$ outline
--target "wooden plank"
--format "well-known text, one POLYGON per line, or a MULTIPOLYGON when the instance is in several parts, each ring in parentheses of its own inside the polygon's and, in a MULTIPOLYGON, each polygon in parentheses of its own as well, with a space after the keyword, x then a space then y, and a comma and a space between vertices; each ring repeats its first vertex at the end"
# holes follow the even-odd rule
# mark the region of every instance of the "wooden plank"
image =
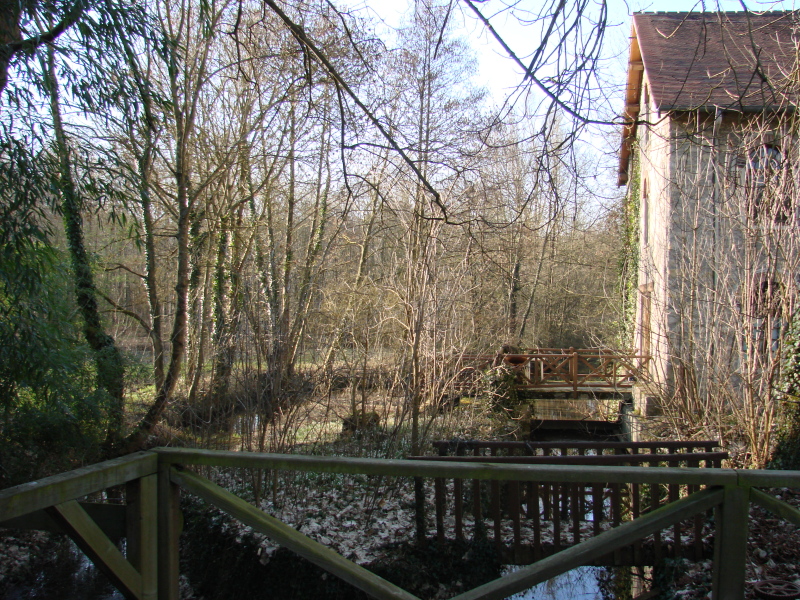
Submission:
POLYGON ((800 526, 800 511, 787 503, 761 491, 756 489, 750 489, 750 501, 756 504, 778 516, 792 523, 797 526, 800 526))
MULTIPOLYGON (((428 460, 411 461, 407 460, 277 454, 173 448, 156 448, 160 461, 167 464, 212 465, 239 468, 277 469, 326 473, 342 473, 391 476, 460 478, 465 479, 534 481, 549 482, 590 482, 599 480, 621 483, 637 482, 642 483, 692 483, 714 485, 736 484, 740 473, 745 472, 726 469, 708 469, 670 468, 648 469, 637 467, 551 465, 528 465, 477 463, 473 464, 440 462, 428 460)), ((800 487, 800 476, 799 472, 796 487, 800 487)))
POLYGON ((456 596, 451 600, 502 600, 511 595, 521 592, 579 566, 585 565, 654 532, 670 525, 677 520, 685 519, 719 504, 725 495, 722 489, 705 490, 649 513, 634 521, 630 521, 559 553, 493 581, 456 596))
POLYGON ((739 476, 738 484, 751 487, 768 488, 791 487, 795 488, 800 487, 800 471, 762 470, 735 470, 739 476))
POLYGON ((572 522, 573 544, 580 544, 580 528, 582 515, 581 512, 581 503, 578 490, 578 484, 571 484, 572 498, 571 510, 572 514, 572 522))
POLYGON ((379 600, 418 600, 417 597, 350 561, 334 551, 302 534, 290 526, 267 514, 219 486, 189 471, 173 471, 171 478, 183 488, 216 506, 255 530, 268 536, 278 543, 357 588, 379 600))
MULTIPOLYGON (((454 505, 455 527, 455 535, 457 540, 464 540, 463 525, 463 479, 454 479, 454 505)), ((457 453, 463 457, 464 452, 463 448, 458 448, 457 453)))
POLYGON ((125 558, 116 546, 102 531, 99 527, 74 499, 52 507, 48 509, 50 516, 59 523, 78 546, 109 579, 114 586, 128 599, 137 600, 142 599, 142 578, 136 570, 125 558))
POLYGON ((541 526, 542 512, 540 511, 539 492, 540 488, 538 484, 529 484, 532 486, 530 490, 531 496, 529 500, 529 516, 532 516, 533 520, 533 539, 534 549, 533 547, 534 560, 539 560, 541 557, 541 526), (533 515, 530 514, 530 504, 533 503, 533 515))
POLYGON ((509 515, 512 521, 513 535, 513 546, 515 559, 520 555, 521 549, 521 519, 520 510, 521 506, 520 489, 520 482, 516 481, 508 481, 508 507, 509 515))
POLYGON ((592 486, 592 500, 593 522, 593 532, 595 536, 599 535, 601 531, 600 525, 603 518, 603 504, 604 500, 603 496, 604 484, 593 483, 592 486))
MULTIPOLYGON (((108 537, 113 540, 118 540, 126 537, 126 505, 89 502, 78 502, 81 506, 108 537)), ((45 531, 62 534, 67 533, 56 520, 50 517, 47 511, 43 509, 0 523, 0 527, 45 531)))
POLYGON ((179 600, 179 540, 182 516, 180 510, 180 489, 171 480, 172 468, 167 464, 160 464, 158 474, 157 507, 158 547, 157 558, 158 600, 179 600))
POLYGON ((445 481, 441 478, 436 478, 434 481, 435 499, 435 517, 437 536, 437 541, 442 544, 445 540, 444 521, 444 515, 446 506, 445 491, 445 481))
MULTIPOLYGON (((423 456, 408 456, 407 460, 423 461, 466 463, 480 462, 510 464, 542 464, 575 465, 607 465, 611 466, 624 465, 638 465, 644 463, 651 463, 655 461, 668 462, 674 467, 678 468, 678 461, 684 460, 688 454, 634 454, 574 455, 568 455, 562 451, 562 455, 550 456, 503 456, 493 457, 423 456)), ((716 460, 728 458, 727 452, 715 452, 713 453, 697 453, 692 456, 702 460, 716 460)))
POLYGON ((9 488, 0 491, 0 521, 4 521, 72 500, 84 497, 91 493, 122 484, 156 472, 158 456, 152 452, 139 452, 120 458, 107 461, 9 488))
MULTIPOLYGON (((718 441, 701 441, 691 442, 676 440, 666 440, 662 441, 650 441, 634 442, 618 441, 614 442, 576 441, 568 443, 570 448, 595 450, 612 449, 670 449, 675 450, 683 448, 701 448, 701 452, 713 452, 713 448, 722 446, 718 441)), ((431 443, 437 449, 442 446, 448 447, 452 450, 461 447, 468 449, 475 449, 496 447, 505 449, 516 448, 531 450, 550 448, 561 448, 565 442, 515 441, 475 440, 458 440, 456 441, 435 441, 431 443)))
POLYGON ((745 596, 746 564, 749 512, 750 488, 737 486, 727 486, 724 490, 724 500, 721 506, 717 508, 714 563, 712 582, 712 597, 716 600, 743 600, 745 596))
POLYGON ((128 484, 127 502, 128 532, 126 543, 126 551, 128 560, 140 574, 142 578, 142 600, 157 600, 158 594, 158 530, 157 526, 158 520, 157 475, 151 475, 128 484))
POLYGON ((553 493, 553 500, 551 505, 553 529, 553 546, 554 552, 559 552, 561 547, 561 508, 560 503, 561 495, 560 491, 561 485, 566 485, 557 483, 552 485, 553 493))
POLYGON ((481 482, 478 480, 472 480, 473 500, 473 508, 474 526, 473 539, 479 539, 485 536, 485 529, 483 521, 483 516, 481 500, 481 482))

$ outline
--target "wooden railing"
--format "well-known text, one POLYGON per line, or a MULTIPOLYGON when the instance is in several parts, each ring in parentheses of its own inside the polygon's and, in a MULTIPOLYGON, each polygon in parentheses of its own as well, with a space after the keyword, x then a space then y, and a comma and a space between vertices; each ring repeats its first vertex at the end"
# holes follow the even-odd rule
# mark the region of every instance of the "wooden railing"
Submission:
POLYGON ((713 598, 737 600, 744 598, 746 549, 750 502, 755 503, 796 525, 800 525, 800 511, 757 488, 800 487, 800 471, 772 471, 535 464, 506 464, 368 459, 248 453, 166 448, 125 457, 0 491, 0 523, 9 526, 59 530, 68 533, 128 599, 178 600, 179 491, 195 494, 282 545, 378 599, 415 600, 415 596, 350 561, 191 470, 189 466, 205 466, 405 477, 484 482, 515 482, 519 485, 592 485, 598 481, 607 486, 665 486, 679 493, 658 494, 658 508, 622 516, 605 530, 515 572, 456 596, 457 600, 503 598, 642 541, 655 534, 714 509, 713 598), (80 502, 88 495, 125 485, 126 504, 106 512, 80 502), (124 531, 127 542, 124 556, 115 543, 113 531, 124 531))
POLYGON ((527 353, 488 355, 462 355, 458 363, 463 366, 461 378, 456 378, 456 385, 465 386, 471 373, 475 379, 485 370, 502 364, 516 373, 516 388, 521 389, 548 389, 565 388, 577 393, 581 388, 614 390, 631 388, 635 382, 647 379, 650 356, 629 352, 595 348, 585 349, 570 348, 566 349, 543 348, 527 353))
MULTIPOLYGON (((478 481, 466 482, 455 480, 449 485, 442 479, 436 479, 435 486, 436 535, 441 543, 447 538, 465 539, 465 517, 470 519, 469 527, 475 537, 486 536, 486 518, 492 522, 494 543, 506 563, 527 564, 600 533, 609 526, 617 526, 626 518, 636 518, 691 492, 694 488, 690 486, 652 484, 646 487, 634 482, 628 485, 607 484, 599 480, 591 484, 582 483, 494 482, 487 486, 478 481), (503 527, 511 529, 510 535, 503 536, 503 527), (504 544, 504 537, 514 538, 511 544, 504 544)), ((528 464, 705 468, 719 468, 728 455, 723 451, 714 451, 720 444, 714 441, 594 442, 535 442, 452 440, 432 443, 439 453, 437 457, 409 457, 418 460, 528 464)), ((664 558, 688 557, 697 560, 710 556, 702 536, 704 517, 697 514, 691 523, 676 523, 668 535, 671 539, 662 543, 662 532, 656 532, 645 546, 638 542, 603 559, 604 564, 621 565, 654 565, 664 558)), ((417 522, 424 522, 423 515, 417 515, 417 522)))

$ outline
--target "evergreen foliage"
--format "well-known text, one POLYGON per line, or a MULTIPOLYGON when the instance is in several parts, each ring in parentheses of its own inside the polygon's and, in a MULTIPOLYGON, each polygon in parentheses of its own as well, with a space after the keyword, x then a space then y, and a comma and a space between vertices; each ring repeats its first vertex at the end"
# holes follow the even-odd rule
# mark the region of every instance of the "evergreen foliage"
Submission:
POLYGON ((800 327, 798 327, 798 319, 794 318, 783 345, 784 357, 781 375, 782 381, 782 406, 775 448, 769 466, 770 468, 795 470, 800 468, 800 327))

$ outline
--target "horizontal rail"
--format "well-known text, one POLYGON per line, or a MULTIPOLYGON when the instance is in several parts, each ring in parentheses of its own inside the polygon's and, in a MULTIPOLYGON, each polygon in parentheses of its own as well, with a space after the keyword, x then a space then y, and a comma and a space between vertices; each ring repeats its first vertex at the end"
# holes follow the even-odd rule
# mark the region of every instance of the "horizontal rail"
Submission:
POLYGON ((408 456, 408 460, 425 460, 447 462, 459 462, 476 463, 483 462, 497 464, 536 464, 581 465, 614 465, 652 463, 698 461, 720 461, 728 458, 728 452, 710 452, 708 453, 669 454, 617 454, 595 455, 507 456, 408 456))
MULTIPOLYGON (((583 483, 602 481, 610 483, 646 483, 712 485, 737 485, 741 471, 729 469, 702 469, 674 467, 647 469, 636 467, 553 465, 531 465, 452 462, 445 463, 428 460, 418 461, 314 456, 171 448, 156 448, 160 463, 217 466, 240 468, 262 468, 348 474, 493 480, 583 483)), ((788 472, 794 484, 780 484, 800 486, 800 472, 788 472)))
POLYGON ((446 448, 453 451, 459 448, 470 450, 483 448, 512 449, 524 450, 569 448, 580 449, 626 449, 630 448, 641 449, 661 449, 703 448, 709 451, 716 447, 720 447, 720 442, 711 440, 695 441, 659 441, 637 442, 593 442, 589 441, 549 442, 503 441, 459 440, 444 440, 431 443, 436 448, 446 448))
POLYGON ((134 454, 92 465, 16 486, 0 491, 0 521, 5 521, 72 500, 152 474, 157 471, 157 455, 150 452, 140 452, 134 454))

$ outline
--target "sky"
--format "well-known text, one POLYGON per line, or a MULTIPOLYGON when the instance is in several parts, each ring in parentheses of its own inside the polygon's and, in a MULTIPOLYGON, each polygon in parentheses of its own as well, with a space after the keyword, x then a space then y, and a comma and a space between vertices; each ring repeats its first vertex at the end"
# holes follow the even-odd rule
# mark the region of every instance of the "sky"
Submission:
MULTIPOLYGON (((758 0, 606 0, 608 8, 608 23, 603 48, 605 58, 600 67, 607 88, 608 99, 603 117, 609 119, 620 115, 623 109, 628 57, 631 15, 635 12, 676 11, 741 11, 744 3, 748 10, 756 11, 800 9, 800 0, 765 1, 758 0)), ((459 6, 460 21, 456 27, 457 35, 468 41, 475 53, 478 63, 478 70, 473 80, 474 84, 486 87, 489 93, 489 103, 498 107, 522 80, 522 73, 461 0, 451 0, 459 6)), ((531 36, 531 28, 525 28, 506 11, 500 11, 504 6, 511 5, 534 11, 550 0, 482 0, 479 6, 484 15, 489 16, 492 24, 516 54, 523 58, 537 46, 539 40, 531 36)), ((605 175, 598 182, 598 197, 613 197, 616 193, 616 159, 621 131, 620 126, 602 126, 590 130, 582 139, 586 152, 605 164, 605 175)), ((338 5, 367 11, 385 23, 386 29, 376 31, 385 39, 391 39, 391 28, 400 26, 413 4, 413 0, 337 0, 338 5)), ((594 0, 596 8, 601 0, 594 0)))
MULTIPOLYGON (((749 10, 759 11, 768 10, 791 10, 795 8, 795 0, 771 1, 759 0, 712 0, 703 2, 698 0, 607 0, 609 8, 609 27, 606 40, 609 56, 620 56, 620 60, 608 62, 608 67, 624 70, 627 62, 627 41, 630 31, 630 16, 633 12, 646 11, 742 10, 743 1, 749 10)), ((477 20, 468 18, 461 28, 464 38, 469 40, 476 53, 479 64, 479 72, 475 78, 486 85, 494 98, 500 98, 522 80, 522 75, 495 40, 490 38, 483 27, 477 20)), ((356 7, 366 7, 391 27, 398 26, 414 0, 354 0, 344 3, 356 7)), ((513 19, 501 15, 491 21, 516 53, 523 55, 532 44, 530 33, 513 19)), ((516 4, 522 7, 528 5, 533 9, 542 4, 544 0, 493 0, 480 5, 485 14, 491 14, 492 8, 507 4, 516 4)), ((800 0, 796 2, 800 8, 800 0)))

